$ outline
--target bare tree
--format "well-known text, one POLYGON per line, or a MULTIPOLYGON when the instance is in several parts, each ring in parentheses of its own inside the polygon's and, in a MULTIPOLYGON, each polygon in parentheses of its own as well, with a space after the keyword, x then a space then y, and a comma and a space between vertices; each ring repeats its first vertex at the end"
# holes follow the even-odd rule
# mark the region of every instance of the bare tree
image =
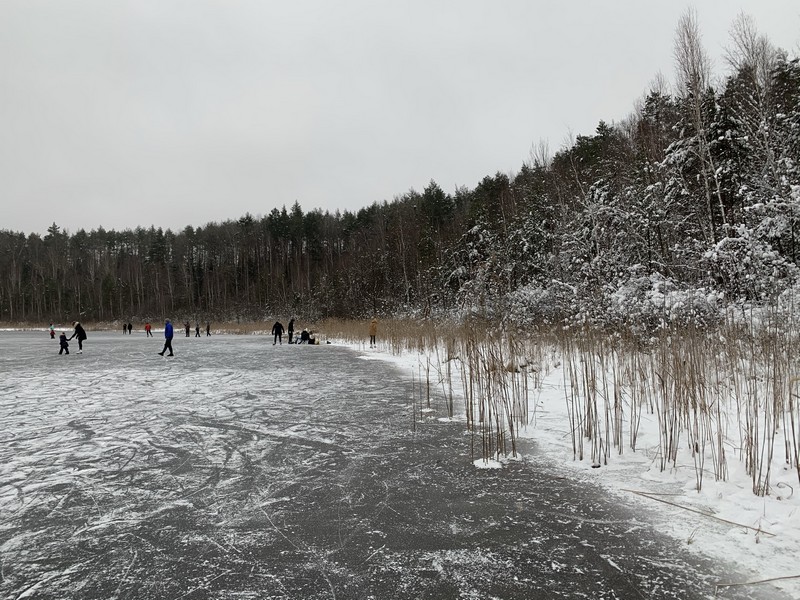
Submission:
POLYGON ((695 12, 690 9, 680 18, 677 29, 674 53, 678 71, 678 89, 687 104, 690 121, 696 137, 696 157, 700 164, 700 175, 702 179, 710 227, 711 241, 716 242, 713 204, 715 200, 719 203, 720 213, 723 226, 727 229, 726 214, 709 142, 709 129, 704 110, 703 100, 710 86, 710 60, 701 43, 701 36, 695 12))
POLYGON ((528 167, 546 169, 550 166, 552 159, 552 155, 550 151, 548 141, 544 139, 541 139, 530 147, 529 156, 528 167))
POLYGON ((772 74, 777 63, 778 52, 764 35, 759 35, 753 18, 741 12, 731 28, 731 46, 726 48, 725 57, 735 76, 744 78, 748 85, 750 96, 747 102, 741 102, 741 110, 750 114, 740 115, 742 125, 747 129, 743 132, 758 145, 758 150, 763 161, 764 171, 772 182, 776 180, 776 170, 772 139, 773 135, 770 119, 772 112, 772 74))

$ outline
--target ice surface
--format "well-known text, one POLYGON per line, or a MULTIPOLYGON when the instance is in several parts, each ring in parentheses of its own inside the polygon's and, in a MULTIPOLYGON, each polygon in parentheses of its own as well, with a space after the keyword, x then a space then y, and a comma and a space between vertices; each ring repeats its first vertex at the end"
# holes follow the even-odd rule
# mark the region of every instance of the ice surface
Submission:
MULTIPOLYGON (((630 515, 597 493, 601 478, 558 456, 551 462, 539 449, 529 461, 498 461, 493 469, 476 468, 462 419, 446 420, 443 399, 434 397, 431 413, 412 408, 415 396, 410 379, 417 356, 397 356, 337 346, 273 346, 266 336, 175 337, 173 358, 159 357, 163 339, 90 331, 82 355, 58 356, 58 344, 43 332, 0 332, 0 598, 304 598, 533 597, 530 590, 548 590, 546 597, 624 597, 634 591, 662 598, 709 598, 713 583, 731 574, 659 540, 642 506, 630 515)), ((554 408, 537 426, 554 433, 561 428, 554 408)), ((750 543, 753 536, 727 528, 739 547, 750 543)), ((710 525, 698 538, 719 540, 719 530, 710 525)), ((720 597, 748 598, 738 592, 720 597)), ((732 555, 743 559, 749 548, 732 555)))

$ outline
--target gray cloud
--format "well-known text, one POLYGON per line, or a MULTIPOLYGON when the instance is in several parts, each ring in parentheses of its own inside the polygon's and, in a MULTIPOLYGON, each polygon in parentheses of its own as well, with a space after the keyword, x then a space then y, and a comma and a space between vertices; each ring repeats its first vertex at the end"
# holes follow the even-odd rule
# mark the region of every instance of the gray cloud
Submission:
MULTIPOLYGON (((531 1, 290 2, 199 0, 176 2, 6 0, 0 4, 0 193, 4 207, 1 228, 42 232, 53 221, 75 232, 78 228, 179 227, 267 212, 298 200, 305 210, 357 209, 436 180, 445 190, 474 185, 485 175, 519 169, 533 143, 545 138, 555 151, 570 132, 590 134, 599 120, 622 120, 659 70, 671 78, 674 28, 686 6, 630 0, 605 3, 588 0, 562 3, 531 1)), ((800 13, 794 0, 720 1, 697 1, 696 8, 710 56, 720 57, 732 21, 741 10, 749 14, 774 43, 790 50, 797 47, 800 13)))

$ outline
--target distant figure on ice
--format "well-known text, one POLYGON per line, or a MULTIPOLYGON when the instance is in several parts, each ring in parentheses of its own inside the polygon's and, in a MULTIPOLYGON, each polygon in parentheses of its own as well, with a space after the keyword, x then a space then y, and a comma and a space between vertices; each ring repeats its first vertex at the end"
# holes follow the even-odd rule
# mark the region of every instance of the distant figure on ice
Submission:
POLYGON ((133 326, 131 322, 130 321, 127 325, 127 331, 129 335, 132 335, 132 332, 133 326))
POLYGON ((53 323, 50 323, 49 330, 51 340, 55 338, 55 332, 53 323))
POLYGON ((87 339, 87 335, 84 329, 78 321, 73 322, 74 332, 67 340, 72 340, 73 338, 77 338, 79 346, 78 353, 82 353, 82 345, 83 341, 87 339))
POLYGON ((195 337, 201 337, 200 332, 200 326, 199 322, 196 322, 195 333, 195 337))
POLYGON ((206 325, 206 336, 211 336, 211 333, 210 322, 207 322, 206 325))
POLYGON ((288 335, 288 343, 291 344, 293 343, 294 325, 294 318, 291 318, 289 322, 288 323, 287 331, 288 335))
POLYGON ((69 354, 69 346, 66 334, 63 331, 59 337, 59 342, 60 346, 59 355, 63 353, 69 354))
POLYGON ((126 323, 123 323, 122 326, 123 334, 124 336, 127 332, 127 327, 126 323))
POLYGON ((190 337, 190 322, 188 321, 186 321, 184 325, 185 329, 185 337, 190 337))
POLYGON ((151 329, 151 326, 149 322, 148 321, 145 325, 146 337, 153 337, 151 329))
POLYGON ((315 340, 312 336, 312 332, 307 329, 303 329, 303 331, 301 332, 299 341, 296 343, 301 344, 315 344, 315 340))
POLYGON ((369 328, 370 344, 370 348, 376 348, 376 339, 378 324, 377 318, 373 317, 370 323, 369 328))
POLYGON ((276 321, 272 329, 272 333, 274 336, 274 340, 273 345, 280 343, 282 346, 282 335, 284 332, 284 328, 282 324, 278 321, 276 321))
POLYGON ((166 351, 169 350, 168 356, 174 356, 172 347, 173 331, 173 327, 169 319, 165 319, 165 328, 164 332, 165 340, 164 348, 162 350, 159 355, 163 356, 166 351))

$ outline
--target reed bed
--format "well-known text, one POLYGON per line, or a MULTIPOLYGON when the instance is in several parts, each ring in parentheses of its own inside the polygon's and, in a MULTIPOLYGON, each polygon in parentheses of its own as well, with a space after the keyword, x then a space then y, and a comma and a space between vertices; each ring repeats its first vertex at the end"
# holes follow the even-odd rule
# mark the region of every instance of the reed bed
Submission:
MULTIPOLYGON (((701 490, 705 477, 727 480, 732 460, 741 462, 750 478, 754 495, 770 494, 771 473, 777 459, 800 475, 800 369, 795 351, 799 337, 784 317, 766 315, 760 324, 730 322, 714 329, 668 328, 647 339, 588 328, 554 328, 508 333, 474 322, 446 326, 416 321, 386 321, 380 325, 378 343, 382 350, 396 354, 416 353, 419 361, 415 370, 414 419, 435 401, 444 403, 448 417, 463 418, 472 436, 472 455, 487 460, 516 454, 519 430, 532 420, 530 399, 547 373, 560 364, 569 431, 575 460, 590 460, 594 467, 606 466, 616 455, 639 451, 643 419, 658 423, 658 447, 643 449, 654 453, 655 464, 662 470, 678 468, 679 458, 689 456, 693 465, 696 489, 701 490), (456 412, 459 396, 463 404, 463 414, 456 412)), ((330 321, 320 324, 329 336, 367 344, 367 322, 330 321)))
POLYGON ((705 476, 726 480, 731 456, 741 461, 752 483, 752 493, 761 496, 769 493, 771 470, 779 457, 800 476, 797 451, 800 444, 800 413, 798 405, 798 365, 794 351, 796 337, 785 332, 785 327, 770 326, 756 329, 730 324, 719 329, 664 331, 646 345, 593 331, 570 332, 561 339, 565 359, 564 386, 575 458, 581 460, 587 455, 597 467, 607 463, 612 452, 636 451, 642 415, 657 418, 659 435, 657 458, 661 470, 677 467, 679 452, 688 452, 693 462, 697 491, 701 490, 705 476))
MULTIPOLYGON (((546 336, 512 335, 495 330, 479 322, 444 324, 410 320, 390 320, 379 324, 378 344, 380 349, 397 355, 410 353, 417 356, 417 366, 412 374, 415 384, 413 417, 432 409, 432 402, 442 402, 448 418, 463 418, 470 433, 472 455, 486 460, 517 455, 518 430, 529 423, 530 395, 539 383, 547 345, 553 342, 546 336), (463 413, 457 413, 455 399, 460 396, 463 403, 463 413)), ((367 322, 327 321, 320 325, 328 336, 364 346, 367 340, 367 322)))

